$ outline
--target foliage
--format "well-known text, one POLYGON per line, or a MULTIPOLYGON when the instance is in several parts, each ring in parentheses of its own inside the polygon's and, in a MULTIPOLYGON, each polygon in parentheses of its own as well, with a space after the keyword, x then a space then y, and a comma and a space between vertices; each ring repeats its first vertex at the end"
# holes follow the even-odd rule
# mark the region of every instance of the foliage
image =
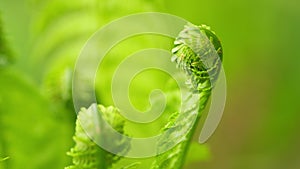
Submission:
MULTIPOLYGON (((73 166, 67 167, 65 168, 70 169, 76 168, 81 169, 86 169, 107 168, 111 168, 113 164, 117 162, 121 157, 105 151, 98 146, 92 139, 99 135, 99 132, 106 132, 103 130, 96 132, 99 127, 94 125, 96 124, 90 122, 101 116, 105 120, 117 131, 125 135, 123 126, 125 122, 122 118, 117 109, 110 107, 105 108, 104 106, 100 105, 96 108, 98 110, 93 109, 93 105, 88 109, 82 108, 79 113, 78 118, 76 122, 76 132, 74 138, 74 140, 76 143, 75 147, 67 154, 73 158, 73 166), (93 131, 87 134, 86 130, 93 131), (95 118, 95 113, 100 113, 95 118), (86 127, 82 127, 83 124, 86 127)), ((108 141, 114 146, 123 152, 118 152, 123 154, 127 151, 129 147, 127 147, 128 144, 126 140, 111 139, 108 135, 104 141, 108 141)))
MULTIPOLYGON (((156 157, 151 168, 156 169, 162 168, 167 169, 180 169, 183 165, 184 160, 192 137, 197 124, 193 124, 193 119, 199 119, 202 112, 206 105, 212 89, 211 83, 211 79, 207 71, 211 71, 214 72, 212 78, 217 78, 218 70, 218 64, 222 58, 222 50, 221 45, 215 34, 207 26, 203 25, 198 27, 189 23, 179 35, 174 43, 176 45, 172 51, 174 55, 172 59, 181 70, 185 71, 189 78, 190 83, 188 83, 190 91, 188 98, 184 103, 188 108, 179 113, 178 111, 172 114, 168 122, 162 130, 173 130, 170 134, 165 135, 159 140, 158 144, 160 149, 179 140, 179 144, 170 150, 156 157), (206 69, 201 59, 210 53, 205 50, 204 43, 195 45, 194 43, 199 41, 204 42, 208 39, 213 44, 220 57, 210 69, 206 69), (193 45, 200 49, 201 53, 196 53, 189 47, 193 45), (194 101, 193 95, 196 91, 200 96, 194 101), (203 34, 207 36, 207 39, 201 39, 198 35, 203 34), (191 130, 187 133, 183 132, 188 128, 191 127, 191 130), (179 121, 179 123, 174 123, 175 119, 179 121), (199 104, 200 108, 198 110, 197 108, 199 104)), ((113 160, 107 157, 110 153, 105 152, 99 148, 95 147, 98 146, 90 139, 96 137, 98 128, 92 121, 96 119, 95 114, 91 113, 92 109, 92 106, 87 110, 83 108, 79 114, 76 126, 75 140, 76 144, 69 154, 73 157, 73 162, 76 167, 89 169, 100 168, 110 168, 118 160, 113 160), (80 121, 88 123, 84 131, 81 126, 80 121), (88 135, 85 133, 93 133, 88 135)), ((114 128, 120 133, 124 135, 124 122, 118 114, 117 110, 112 107, 105 108, 101 104, 99 112, 103 112, 104 118, 114 128)), ((102 136, 106 139, 117 141, 118 144, 114 144, 115 147, 120 146, 120 141, 116 139, 112 138, 102 136)), ((171 107, 176 105, 176 102, 173 102, 171 107)), ((100 132, 105 132, 105 130, 101 130, 100 132)))
MULTIPOLYGON (((113 20, 126 15, 138 12, 156 11, 170 13, 186 19, 195 24, 205 23, 211 25, 222 37, 226 51, 226 60, 224 64, 228 86, 228 96, 225 110, 221 125, 217 132, 207 144, 199 146, 194 140, 190 146, 184 168, 188 169, 201 168, 227 168, 234 169, 247 168, 252 169, 299 168, 299 120, 300 116, 298 103, 300 92, 298 88, 300 80, 299 75, 300 52, 298 48, 300 37, 299 28, 300 5, 298 0, 292 0, 288 2, 277 0, 230 1, 168 0, 139 0, 129 1, 107 0, 78 0, 74 1, 60 0, 0 0, 0 7, 1 16, 0 51, 0 107, 0 158, 9 156, 9 160, 1 161, 0 168, 7 169, 27 168, 32 169, 45 169, 62 168, 72 163, 71 158, 65 154, 73 145, 72 138, 76 117, 72 104, 69 79, 72 75, 73 65, 81 48, 93 32, 105 24, 113 20)), ((136 37, 135 43, 121 46, 118 51, 110 53, 115 56, 127 55, 144 47, 171 49, 173 40, 167 41, 153 37, 144 38, 136 37)), ((135 136, 153 135, 155 131, 159 132, 164 126, 171 127, 173 123, 170 118, 178 109, 170 106, 167 113, 157 125, 141 127, 126 121, 125 129, 128 134, 135 136)), ((156 82, 149 78, 141 78, 143 83, 138 83, 132 86, 132 100, 136 107, 142 109, 147 107, 143 98, 147 98, 148 93, 144 91, 156 83, 165 84, 165 79, 155 75, 156 82)), ((111 76, 116 64, 115 60, 106 60, 107 65, 103 68, 107 77, 97 78, 97 99, 104 105, 111 105, 107 85, 104 83, 109 83, 107 76, 111 76)), ((116 168, 131 165, 139 169, 146 169, 154 163, 155 158, 138 159, 122 158, 113 166, 116 168)), ((177 101, 175 97, 168 100, 168 104, 177 101)))
MULTIPOLYGON (((186 155, 189 145, 202 112, 206 105, 212 89, 211 78, 217 78, 218 70, 218 59, 213 62, 217 65, 212 66, 211 69, 207 69, 202 62, 202 59, 209 56, 208 53, 209 53, 203 45, 204 43, 194 44, 198 42, 205 42, 206 39, 202 39, 197 35, 204 33, 213 44, 221 59, 222 59, 222 50, 221 45, 215 35, 210 29, 210 28, 204 25, 198 27, 189 23, 182 32, 181 32, 174 42, 175 46, 172 51, 173 55, 172 60, 177 63, 177 67, 186 72, 186 73, 190 78, 187 83, 190 87, 190 94, 189 99, 192 99, 192 94, 197 92, 200 96, 196 102, 188 107, 191 107, 183 112, 174 114, 170 120, 171 121, 175 119, 181 122, 177 125, 173 125, 169 123, 165 126, 164 130, 170 129, 174 130, 172 134, 180 138, 172 139, 167 139, 172 137, 167 136, 160 141, 157 145, 164 145, 177 140, 181 140, 181 142, 173 148, 165 153, 158 156, 153 165, 154 169, 162 168, 167 169, 173 169, 177 168, 180 169, 183 165, 184 159, 186 155), (192 126, 190 131, 188 133, 180 132, 187 127, 185 126, 192 126), (213 71, 217 73, 211 77, 209 76, 207 71, 213 71), (198 116, 195 124, 191 124, 196 115, 198 116), (194 49, 199 49, 200 52, 196 53, 194 49), (200 109, 196 110, 198 104, 200 109), (191 46, 196 46, 193 50, 191 46)), ((187 104, 193 101, 185 100, 184 104, 187 104)))

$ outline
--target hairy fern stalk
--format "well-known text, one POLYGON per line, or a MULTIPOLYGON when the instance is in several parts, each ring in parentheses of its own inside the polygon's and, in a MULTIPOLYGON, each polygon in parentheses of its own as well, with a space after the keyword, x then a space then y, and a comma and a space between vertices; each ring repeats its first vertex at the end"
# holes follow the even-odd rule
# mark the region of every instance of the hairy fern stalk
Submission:
MULTIPOLYGON (((222 58, 222 49, 221 44, 213 31, 206 25, 196 26, 189 23, 185 27, 179 34, 174 43, 174 47, 172 50, 173 55, 171 60, 176 63, 178 68, 186 73, 189 78, 187 84, 190 90, 190 95, 195 93, 199 94, 199 97, 195 104, 193 103, 189 109, 183 112, 178 113, 178 111, 172 115, 168 122, 162 130, 162 131, 172 129, 171 134, 167 135, 160 140, 158 144, 158 151, 166 145, 171 144, 176 140, 180 140, 180 143, 173 148, 166 152, 157 156, 154 161, 150 169, 178 169, 182 168, 183 162, 198 121, 201 115, 201 113, 205 107, 210 96, 214 83, 217 79, 222 58), (211 52, 216 51, 218 55, 218 58, 210 58, 211 52), (187 133, 180 132, 190 125, 192 129, 187 133), (189 111, 197 107, 200 107, 195 111, 189 111), (192 119, 196 117, 196 123, 193 123, 192 119), (206 62, 206 64, 203 63, 203 57, 206 62), (174 123, 176 119, 180 123, 174 123), (215 50, 212 51, 211 44, 215 50), (175 140, 167 138, 174 138, 175 135, 175 140)), ((74 138, 76 145, 68 154, 73 158, 73 165, 65 168, 68 169, 101 169, 112 168, 114 163, 118 161, 121 157, 106 152, 97 146, 84 131, 79 121, 85 118, 93 119, 90 108, 88 109, 82 109, 78 116, 78 119, 76 125, 76 132, 74 138)), ((98 109, 104 116, 108 123, 120 133, 124 133, 124 128, 125 122, 119 114, 117 108, 111 107, 106 108, 99 104, 98 109)), ((128 166, 124 166, 123 169, 135 167, 135 163, 128 166)), ((96 126, 88 126, 88 130, 95 130, 96 126)), ((124 151, 124 153, 130 148, 128 147, 121 147, 124 151)), ((119 140, 117 146, 122 146, 122 140, 119 140)), ((191 101, 187 100, 183 103, 188 103, 191 101)))

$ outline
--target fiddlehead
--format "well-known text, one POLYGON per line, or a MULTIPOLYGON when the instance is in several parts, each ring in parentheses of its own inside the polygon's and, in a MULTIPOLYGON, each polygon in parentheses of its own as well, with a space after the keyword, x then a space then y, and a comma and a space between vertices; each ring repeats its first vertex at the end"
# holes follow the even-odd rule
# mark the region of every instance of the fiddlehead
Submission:
POLYGON ((193 89, 200 93, 206 90, 211 90, 212 87, 211 82, 216 80, 219 70, 219 65, 222 60, 223 55, 222 51, 222 47, 220 42, 217 38, 214 32, 209 29, 211 28, 205 25, 197 26, 188 23, 183 31, 182 30, 174 43, 175 46, 172 50, 173 55, 172 60, 176 62, 178 67, 179 68, 184 71, 190 76, 191 80, 192 89, 193 89), (220 58, 208 58, 211 56, 210 53, 211 52, 210 45, 207 41, 207 39, 212 43, 220 58), (209 59, 210 65, 205 65, 203 62, 204 59, 209 59), (207 37, 203 37, 204 34, 207 37))
MULTIPOLYGON (((95 121, 99 117, 97 113, 100 113, 102 118, 108 122, 114 129, 121 133, 124 133, 124 129, 123 129, 125 121, 123 119, 120 115, 118 110, 113 107, 105 107, 100 105, 95 108, 93 104, 89 109, 82 108, 80 111, 76 123, 76 130, 74 138, 75 143, 75 147, 70 150, 67 154, 73 158, 73 165, 65 168, 68 169, 89 169, 110 168, 114 163, 120 159, 120 156, 115 155, 105 151, 98 146, 92 139, 98 136, 100 132, 105 132, 105 130, 100 131, 99 126, 95 125, 95 123, 90 123, 90 121, 95 121)), ((114 139, 109 141, 120 150, 122 154, 127 152, 128 148, 127 140, 122 140, 114 139)), ((101 139, 105 141, 105 137, 101 139)))
POLYGON ((170 150, 158 156, 154 162, 152 168, 155 169, 161 168, 168 169, 181 168, 189 143, 193 135, 198 120, 199 120, 201 113, 205 107, 211 94, 211 91, 218 75, 222 58, 222 48, 220 42, 213 31, 211 31, 209 27, 204 25, 197 26, 189 24, 185 26, 184 30, 180 32, 174 43, 174 47, 172 50, 173 56, 172 61, 176 62, 178 68, 184 71, 188 75, 189 79, 187 82, 191 91, 190 94, 195 93, 199 94, 198 103, 193 103, 189 96, 185 103, 192 103, 191 108, 186 111, 179 113, 174 113, 169 122, 165 127, 164 130, 170 129, 174 130, 173 134, 168 135, 160 141, 158 145, 170 144, 171 140, 167 138, 175 138, 181 140, 180 143, 170 150), (191 129, 188 133, 182 133, 184 128, 189 125, 193 125, 191 129), (219 57, 211 57, 212 52, 216 51, 219 57), (196 115, 196 124, 191 124, 196 115), (175 118, 180 122, 174 125, 175 118), (192 110, 197 108, 197 104, 199 104, 199 108, 197 111, 192 110), (179 136, 175 137, 173 136, 177 134, 183 134, 179 136))

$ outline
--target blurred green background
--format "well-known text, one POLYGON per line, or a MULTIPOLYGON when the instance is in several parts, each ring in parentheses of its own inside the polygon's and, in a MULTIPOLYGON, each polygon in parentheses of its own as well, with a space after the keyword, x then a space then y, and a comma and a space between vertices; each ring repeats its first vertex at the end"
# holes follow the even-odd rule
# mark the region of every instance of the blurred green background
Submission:
MULTIPOLYGON (((1 0, 0 5, 2 34, 0 40, 0 158, 9 155, 10 159, 0 163, 0 168, 9 169, 29 168, 31 169, 62 168, 70 163, 70 159, 65 154, 73 144, 72 137, 74 130, 75 113, 73 109, 71 98, 71 85, 72 69, 80 50, 91 35, 102 26, 110 21, 129 14, 149 11, 164 12, 176 15, 184 18, 195 24, 209 24, 218 35, 222 42, 224 50, 224 65, 226 73, 228 86, 227 103, 222 121, 213 137, 208 141, 207 146, 190 153, 185 168, 190 169, 198 168, 215 169, 296 169, 300 168, 300 133, 300 116, 299 95, 300 51, 297 47, 300 43, 300 3, 296 0, 258 0, 246 1, 230 0, 220 1, 212 0, 208 1, 194 0, 131 0, 77 0, 71 1, 49 0, 40 1, 36 0, 1 0)), ((153 38, 141 37, 133 40, 136 45, 125 44, 111 53, 115 55, 119 53, 128 54, 146 47, 158 47, 171 48, 171 41, 160 38, 153 38)), ((105 97, 106 86, 100 82, 97 89, 99 100, 108 105, 111 101, 105 97)), ((105 71, 110 72, 115 62, 108 60, 105 71)))

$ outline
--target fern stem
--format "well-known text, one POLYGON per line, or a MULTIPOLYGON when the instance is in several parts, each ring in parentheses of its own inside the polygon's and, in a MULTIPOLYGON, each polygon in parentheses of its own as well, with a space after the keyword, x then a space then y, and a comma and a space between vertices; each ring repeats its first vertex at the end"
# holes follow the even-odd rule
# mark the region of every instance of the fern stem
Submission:
MULTIPOLYGON (((197 128, 197 124, 198 124, 201 118, 201 114, 200 113, 196 119, 194 124, 195 124, 191 129, 187 135, 187 137, 188 139, 183 143, 184 147, 183 151, 181 155, 182 156, 181 158, 181 162, 179 166, 178 164, 178 169, 179 169, 183 168, 184 162, 185 164, 186 157, 190 147, 190 142, 191 144, 192 140, 197 128)), ((204 104, 206 105, 208 100, 209 96, 205 97, 205 99, 204 104)), ((203 107, 203 109, 199 110, 199 113, 203 112, 204 108, 206 107, 203 107)))

